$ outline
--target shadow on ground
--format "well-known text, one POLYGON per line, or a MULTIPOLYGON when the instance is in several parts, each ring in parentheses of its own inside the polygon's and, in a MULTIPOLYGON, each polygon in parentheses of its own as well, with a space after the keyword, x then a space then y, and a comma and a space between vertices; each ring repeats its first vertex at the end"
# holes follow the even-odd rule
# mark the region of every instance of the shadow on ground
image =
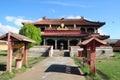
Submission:
POLYGON ((105 80, 109 80, 109 77, 99 70, 98 69, 96 70, 99 75, 105 80))
POLYGON ((80 71, 79 71, 78 67, 65 65, 56 64, 52 64, 45 72, 54 72, 63 73, 70 74, 81 75, 80 71))

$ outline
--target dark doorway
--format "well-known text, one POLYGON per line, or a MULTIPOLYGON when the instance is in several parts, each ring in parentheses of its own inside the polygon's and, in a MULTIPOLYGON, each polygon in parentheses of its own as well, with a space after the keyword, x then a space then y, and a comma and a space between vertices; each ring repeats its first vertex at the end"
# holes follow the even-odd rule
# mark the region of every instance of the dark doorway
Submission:
POLYGON ((70 42, 70 46, 76 46, 79 41, 77 40, 71 40, 70 42))
POLYGON ((70 52, 68 51, 64 51, 64 57, 70 57, 70 52))
POLYGON ((85 28, 81 28, 81 32, 84 33, 85 33, 85 28))
POLYGON ((62 44, 63 46, 64 51, 66 49, 68 49, 68 44, 67 40, 61 39, 63 40, 58 40, 57 43, 57 49, 61 49, 62 44))
POLYGON ((48 39, 47 41, 47 45, 48 45, 52 46, 53 44, 53 49, 55 49, 55 41, 51 39, 48 39))
POLYGON ((89 28, 88 27, 87 32, 91 34, 94 33, 94 29, 93 28, 89 28))

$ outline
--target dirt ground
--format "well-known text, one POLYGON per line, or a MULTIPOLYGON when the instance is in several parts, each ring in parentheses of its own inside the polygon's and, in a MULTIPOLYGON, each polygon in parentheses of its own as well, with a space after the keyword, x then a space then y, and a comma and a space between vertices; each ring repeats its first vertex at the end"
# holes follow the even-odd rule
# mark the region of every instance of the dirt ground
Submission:
POLYGON ((27 70, 27 71, 18 75, 11 80, 86 80, 82 73, 74 63, 74 61, 69 57, 50 57, 37 64, 32 68, 27 70))

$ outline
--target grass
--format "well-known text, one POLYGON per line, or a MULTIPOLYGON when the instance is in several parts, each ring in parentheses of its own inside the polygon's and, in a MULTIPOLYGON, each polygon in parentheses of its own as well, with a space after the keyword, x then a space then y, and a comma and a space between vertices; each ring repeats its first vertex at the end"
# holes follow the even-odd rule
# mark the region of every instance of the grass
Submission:
POLYGON ((115 56, 111 58, 102 59, 98 59, 96 65, 97 65, 97 69, 101 72, 102 75, 103 73, 103 77, 109 79, 110 80, 119 80, 120 78, 120 52, 115 52, 115 56), (106 77, 104 77, 104 76, 105 76, 106 77))
POLYGON ((95 80, 93 79, 98 80, 102 80, 102 79, 99 74, 96 73, 95 75, 91 75, 89 71, 90 71, 89 68, 91 66, 87 65, 83 67, 83 59, 80 57, 73 57, 73 58, 75 62, 75 64, 79 65, 78 66, 83 72, 86 77, 87 80, 95 80))
POLYGON ((83 65, 82 61, 83 63, 82 58, 78 57, 74 57, 74 60, 77 65, 81 68, 83 72, 86 76, 87 80, 94 80, 92 79, 99 80, 120 80, 120 52, 115 52, 115 53, 114 57, 108 58, 101 58, 96 60, 96 69, 97 73, 94 75, 90 75, 89 70, 89 65, 88 65, 84 67, 83 67, 82 63, 83 65))
POLYGON ((0 75, 0 80, 9 80, 14 77, 16 76, 14 75, 16 75, 23 72, 27 69, 32 67, 39 62, 46 58, 47 57, 39 57, 41 56, 37 57, 28 57, 28 66, 26 67, 23 66, 21 69, 17 69, 16 71, 15 66, 15 62, 14 58, 13 60, 12 64, 13 62, 12 67, 13 68, 12 72, 8 72, 4 71, 6 70, 7 56, 7 51, 0 51, 0 71, 1 69, 4 70, 0 72, 2 72, 0 75))

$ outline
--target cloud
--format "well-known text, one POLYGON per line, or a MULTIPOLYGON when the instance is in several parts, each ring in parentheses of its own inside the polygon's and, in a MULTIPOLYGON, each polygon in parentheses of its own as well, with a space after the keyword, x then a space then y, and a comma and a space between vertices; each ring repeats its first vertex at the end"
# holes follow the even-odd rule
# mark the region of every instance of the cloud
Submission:
POLYGON ((19 31, 20 30, 16 28, 8 25, 4 25, 1 23, 0 22, 0 27, 1 31, 0 29, 0 34, 5 34, 3 33, 11 32, 18 33, 19 31))
POLYGON ((80 16, 68 16, 67 19, 80 19, 82 17, 80 16))
POLYGON ((98 33, 102 34, 100 35, 105 35, 107 33, 105 33, 100 29, 98 29, 98 33))
POLYGON ((30 20, 24 19, 24 17, 18 17, 10 16, 6 16, 5 19, 10 22, 12 22, 16 25, 18 26, 22 26, 22 24, 20 23, 25 22, 33 22, 30 20))
POLYGON ((65 18, 70 19, 81 19, 81 17, 85 17, 83 18, 91 21, 94 21, 90 19, 83 16, 69 16, 65 18))
POLYGON ((55 13, 57 11, 54 9, 49 9, 48 12, 51 13, 55 13))
POLYGON ((51 12, 54 13, 56 12, 55 9, 51 9, 51 12))
POLYGON ((94 6, 82 5, 84 4, 73 3, 69 3, 57 1, 47 1, 49 2, 45 2, 45 3, 57 5, 63 6, 74 7, 78 7, 85 8, 92 7, 94 6))

